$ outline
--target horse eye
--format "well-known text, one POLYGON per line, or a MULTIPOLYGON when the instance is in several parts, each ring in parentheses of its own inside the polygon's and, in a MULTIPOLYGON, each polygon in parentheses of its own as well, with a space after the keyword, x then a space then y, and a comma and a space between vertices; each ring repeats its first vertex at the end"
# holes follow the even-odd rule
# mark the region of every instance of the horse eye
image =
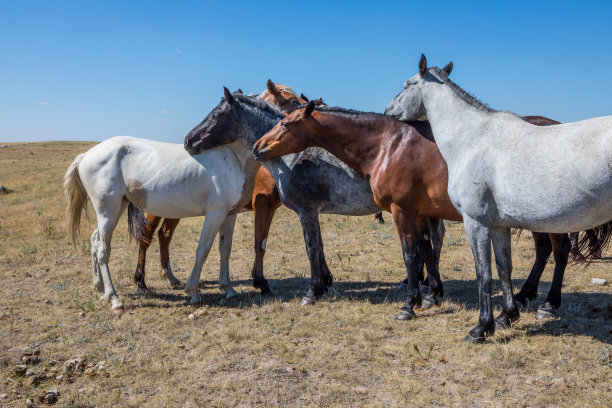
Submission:
POLYGON ((281 126, 285 127, 286 128, 287 128, 287 124, 283 122, 282 124, 281 122, 281 126))

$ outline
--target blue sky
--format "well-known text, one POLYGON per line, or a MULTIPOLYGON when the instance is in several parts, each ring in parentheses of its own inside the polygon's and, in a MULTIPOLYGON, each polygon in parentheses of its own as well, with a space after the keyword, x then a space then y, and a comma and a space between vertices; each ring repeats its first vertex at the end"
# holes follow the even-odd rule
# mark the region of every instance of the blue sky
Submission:
POLYGON ((612 114, 612 2, 490 2, 429 1, 383 2, 335 1, 318 2, 84 1, 17 1, 0 2, 0 141, 102 140, 119 134, 182 143, 185 134, 215 106, 223 94, 222 85, 256 94, 264 90, 267 78, 289 85, 310 97, 323 97, 330 105, 381 112, 400 89, 405 79, 415 74, 420 53, 425 53, 431 66, 454 61, 453 81, 494 108, 513 111, 521 115, 538 114, 565 122, 612 114))

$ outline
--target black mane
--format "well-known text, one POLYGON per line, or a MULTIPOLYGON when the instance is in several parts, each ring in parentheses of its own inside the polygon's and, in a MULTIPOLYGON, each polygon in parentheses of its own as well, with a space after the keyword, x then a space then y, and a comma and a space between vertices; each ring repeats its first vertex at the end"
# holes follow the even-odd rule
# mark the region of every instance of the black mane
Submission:
POLYGON ((249 96, 238 93, 234 93, 232 96, 239 102, 248 104, 262 110, 280 117, 284 117, 283 111, 279 108, 263 100, 257 96, 249 96))

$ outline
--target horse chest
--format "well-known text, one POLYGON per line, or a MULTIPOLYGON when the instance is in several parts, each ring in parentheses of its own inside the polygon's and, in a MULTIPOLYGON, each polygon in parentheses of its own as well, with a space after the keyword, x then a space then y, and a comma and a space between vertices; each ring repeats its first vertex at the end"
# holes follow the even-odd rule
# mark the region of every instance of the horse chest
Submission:
POLYGON ((255 184, 255 178, 258 171, 260 167, 260 163, 253 158, 249 157, 245 164, 244 179, 242 180, 242 184, 240 192, 238 199, 232 206, 231 214, 241 211, 245 205, 247 205, 252 199, 253 192, 255 184))

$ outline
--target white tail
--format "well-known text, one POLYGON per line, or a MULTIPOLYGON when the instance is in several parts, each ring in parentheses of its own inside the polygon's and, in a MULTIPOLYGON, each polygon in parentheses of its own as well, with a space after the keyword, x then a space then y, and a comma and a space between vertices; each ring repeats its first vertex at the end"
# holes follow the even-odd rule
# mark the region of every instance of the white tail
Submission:
POLYGON ((78 155, 69 167, 65 175, 63 184, 65 196, 68 202, 66 211, 67 227, 71 241, 75 247, 80 238, 80 223, 82 211, 86 210, 87 198, 87 194, 79 177, 78 166, 85 153, 78 155))

